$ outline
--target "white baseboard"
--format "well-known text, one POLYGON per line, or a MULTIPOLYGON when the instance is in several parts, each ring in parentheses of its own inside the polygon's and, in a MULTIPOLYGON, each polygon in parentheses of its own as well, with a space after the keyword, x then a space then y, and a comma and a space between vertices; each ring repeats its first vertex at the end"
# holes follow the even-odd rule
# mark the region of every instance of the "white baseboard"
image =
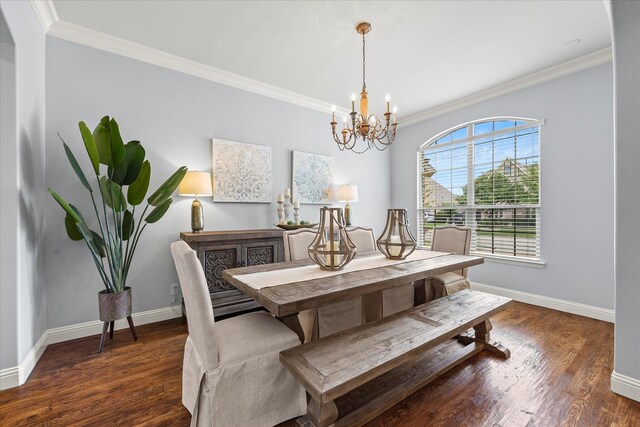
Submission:
POLYGON ((472 289, 493 294, 509 297, 517 301, 570 313, 592 318, 612 323, 614 323, 614 310, 583 304, 540 295, 498 287, 474 282, 471 282, 472 289))
POLYGON ((640 402, 640 380, 635 379, 618 373, 614 370, 611 376, 611 390, 615 393, 626 397, 636 401, 640 402))
POLYGON ((18 366, 0 370, 0 390, 2 390, 18 386, 25 383, 39 359, 44 352, 47 346, 47 332, 46 330, 27 355, 22 363, 18 366))
MULTIPOLYGON (((45 332, 48 336, 47 345, 71 340, 102 333, 103 322, 98 320, 78 324, 50 329, 45 332)), ((131 314, 135 325, 141 325, 158 322, 181 316, 181 307, 174 308, 168 307, 131 314)), ((128 328, 128 324, 125 318, 115 322, 114 328, 116 330, 128 328)))
POLYGON ((0 370, 0 390, 4 390, 10 388, 20 385, 19 378, 19 367, 12 367, 0 370))
MULTIPOLYGON (((46 349, 48 345, 93 335, 100 334, 102 330, 103 322, 99 321, 91 321, 84 323, 49 329, 45 331, 26 357, 24 361, 18 366, 0 370, 0 390, 11 388, 24 384, 29 377, 39 359, 46 349)), ((176 307, 168 307, 137 313, 133 313, 132 317, 136 326, 163 321, 182 316, 180 305, 176 307)), ((114 326, 116 330, 128 328, 128 324, 125 318, 116 322, 114 326)))

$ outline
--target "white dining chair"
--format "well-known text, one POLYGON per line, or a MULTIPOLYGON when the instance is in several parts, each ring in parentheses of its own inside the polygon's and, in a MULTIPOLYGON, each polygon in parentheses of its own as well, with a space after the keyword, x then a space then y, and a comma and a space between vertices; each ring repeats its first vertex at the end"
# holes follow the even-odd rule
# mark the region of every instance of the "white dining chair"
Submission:
MULTIPOLYGON (((471 231, 470 227, 449 226, 437 227, 433 229, 431 251, 450 252, 460 255, 469 255, 471 239, 471 231)), ((433 297, 437 298, 451 294, 466 289, 470 289, 470 285, 467 277, 467 268, 451 272, 449 272, 437 275, 430 278, 433 291, 433 297)))
POLYGON ((202 266, 193 250, 183 241, 171 243, 171 250, 187 310, 189 335, 186 340, 183 361, 182 402, 192 415, 191 426, 271 426, 302 415, 306 413, 306 392, 285 366, 280 363, 279 356, 281 351, 300 345, 300 341, 296 333, 265 312, 256 312, 242 315, 216 322, 202 266))
MULTIPOLYGON (((305 335, 305 342, 309 342, 315 338, 322 338, 362 324, 363 320, 362 303, 362 298, 358 297, 325 305, 317 309, 305 310, 299 314, 299 320, 305 335)), ((294 261, 308 259, 308 248, 317 233, 317 229, 304 228, 296 230, 288 230, 283 233, 285 258, 286 261, 294 261)))
MULTIPOLYGON (((414 307, 414 287, 412 282, 392 288, 386 289, 381 292, 382 298, 382 316, 385 317, 414 307)), ((347 228, 347 234, 356 247, 358 254, 377 251, 376 247, 375 238, 372 228, 359 226, 357 227, 347 228)))

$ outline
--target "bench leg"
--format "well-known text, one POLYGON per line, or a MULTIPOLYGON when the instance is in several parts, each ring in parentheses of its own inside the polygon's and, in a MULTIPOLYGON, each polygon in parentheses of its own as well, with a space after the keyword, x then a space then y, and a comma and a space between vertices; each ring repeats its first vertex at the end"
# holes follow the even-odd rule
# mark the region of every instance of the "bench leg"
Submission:
POLYGON ((506 359, 510 357, 510 350, 498 343, 490 339, 490 332, 493 328, 489 319, 473 327, 475 334, 473 337, 467 334, 462 334, 457 337, 457 340, 465 344, 469 344, 474 341, 483 343, 486 349, 506 359))
POLYGON ((307 410, 307 414, 311 422, 311 425, 317 427, 323 427, 330 426, 338 419, 338 412, 335 403, 332 401, 322 405, 312 398, 308 403, 307 410))

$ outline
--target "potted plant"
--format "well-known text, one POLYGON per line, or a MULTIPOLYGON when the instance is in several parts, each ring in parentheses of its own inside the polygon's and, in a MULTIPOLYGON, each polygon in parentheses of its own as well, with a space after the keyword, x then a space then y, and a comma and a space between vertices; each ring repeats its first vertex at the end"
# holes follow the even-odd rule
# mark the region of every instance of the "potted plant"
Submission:
POLYGON ((172 202, 171 196, 187 172, 187 167, 181 167, 152 194, 146 200, 146 206, 137 217, 136 210, 140 211, 150 183, 151 165, 145 158, 145 151, 139 141, 130 141, 124 145, 116 120, 105 115, 92 133, 83 121, 79 122, 79 129, 97 181, 95 189, 89 182, 71 150, 61 137, 66 155, 73 170, 91 198, 97 224, 92 230, 81 212, 52 189, 48 188, 49 192, 66 213, 64 221, 67 234, 73 241, 84 241, 105 287, 98 295, 100 320, 104 322, 99 352, 102 351, 108 325, 113 338, 114 321, 126 317, 133 335, 137 339, 136 331, 131 318, 131 289, 127 284, 128 273, 141 235, 147 226, 160 220, 168 210, 172 202), (101 165, 106 166, 106 173, 101 175, 101 165))

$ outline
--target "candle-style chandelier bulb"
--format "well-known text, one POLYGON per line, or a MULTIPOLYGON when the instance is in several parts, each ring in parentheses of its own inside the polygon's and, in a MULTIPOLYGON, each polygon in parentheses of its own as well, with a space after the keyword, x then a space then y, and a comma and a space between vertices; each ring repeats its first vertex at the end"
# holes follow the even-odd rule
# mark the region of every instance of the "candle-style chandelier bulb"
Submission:
POLYGON ((365 21, 356 26, 356 32, 362 35, 362 89, 360 95, 359 111, 355 110, 356 93, 351 94, 351 120, 346 122, 341 132, 336 131, 335 111, 332 115, 332 120, 331 124, 333 137, 340 150, 350 150, 359 154, 363 153, 374 147, 380 151, 384 150, 395 141, 397 125, 395 106, 393 116, 390 110, 390 97, 387 93, 385 98, 386 104, 386 111, 382 120, 374 114, 369 115, 368 106, 368 96, 366 88, 366 54, 365 36, 371 29, 371 25, 365 21))

